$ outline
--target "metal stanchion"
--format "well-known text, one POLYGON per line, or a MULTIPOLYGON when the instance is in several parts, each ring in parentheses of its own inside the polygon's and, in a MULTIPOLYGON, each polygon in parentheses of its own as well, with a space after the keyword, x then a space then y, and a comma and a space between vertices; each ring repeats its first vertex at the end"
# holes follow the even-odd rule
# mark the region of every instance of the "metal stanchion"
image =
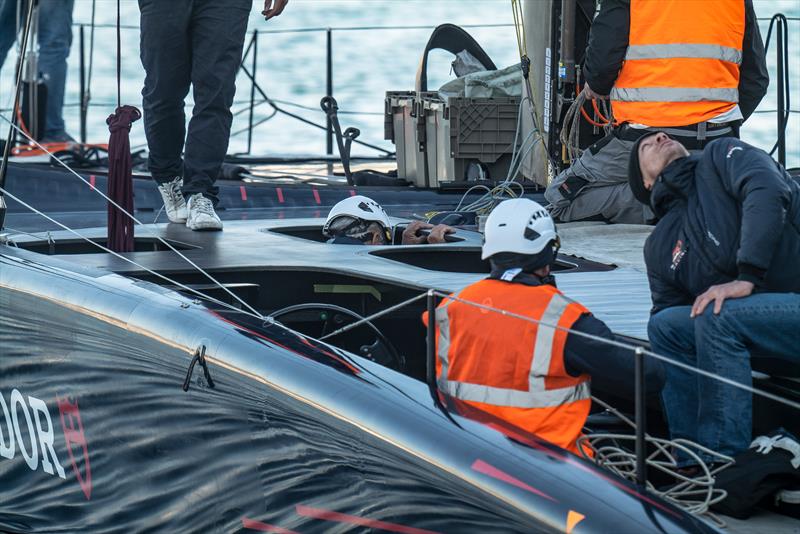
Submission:
POLYGON ((646 392, 644 362, 644 352, 642 347, 637 347, 634 354, 635 362, 635 424, 636 426, 635 433, 636 473, 637 482, 640 486, 644 486, 647 480, 646 465, 646 443, 645 439, 646 431, 646 392))
POLYGON ((252 149, 253 123, 254 119, 255 95, 256 87, 257 65, 258 35, 258 30, 254 30, 253 36, 251 41, 252 47, 252 74, 250 98, 248 128, 247 154, 252 154, 252 149))
POLYGON ((427 327, 427 338, 426 363, 427 361, 426 376, 427 384, 432 388, 436 388, 436 373, 435 364, 436 342, 435 320, 436 306, 434 289, 430 289, 427 293, 427 312, 428 316, 427 327))

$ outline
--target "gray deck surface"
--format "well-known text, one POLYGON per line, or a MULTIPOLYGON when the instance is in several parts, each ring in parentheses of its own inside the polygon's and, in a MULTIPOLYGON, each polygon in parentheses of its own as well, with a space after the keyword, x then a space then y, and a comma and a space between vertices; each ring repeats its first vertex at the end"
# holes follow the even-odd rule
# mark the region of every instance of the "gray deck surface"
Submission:
MULTIPOLYGON (((452 292, 483 278, 485 274, 469 274, 427 270, 370 254, 383 247, 365 247, 327 244, 271 232, 270 228, 297 226, 322 227, 323 219, 308 219, 226 221, 224 232, 193 232, 179 224, 162 224, 136 228, 137 237, 150 237, 154 232, 161 237, 202 247, 181 252, 206 270, 265 269, 337 272, 376 281, 385 281, 422 290, 429 288, 452 292)), ((617 333, 646 339, 646 325, 651 304, 646 274, 629 266, 606 272, 568 272, 557 275, 558 285, 568 296, 582 303, 617 333)), ((172 252, 135 252, 124 255, 149 269, 157 271, 187 271, 193 269, 187 262, 172 252)), ((63 259, 83 265, 105 269, 124 274, 142 273, 142 269, 103 252, 97 254, 63 255, 63 259)), ((459 230, 457 235, 464 238, 463 242, 437 245, 442 248, 478 250, 482 237, 477 233, 459 230)), ((92 237, 105 237, 105 228, 82 230, 85 235, 92 237)), ((69 232, 53 232, 55 239, 77 239, 69 232)), ((17 236, 19 242, 27 240, 24 236, 17 236)), ((594 254, 583 253, 590 260, 594 254)), ((429 251, 433 245, 423 245, 429 251)))

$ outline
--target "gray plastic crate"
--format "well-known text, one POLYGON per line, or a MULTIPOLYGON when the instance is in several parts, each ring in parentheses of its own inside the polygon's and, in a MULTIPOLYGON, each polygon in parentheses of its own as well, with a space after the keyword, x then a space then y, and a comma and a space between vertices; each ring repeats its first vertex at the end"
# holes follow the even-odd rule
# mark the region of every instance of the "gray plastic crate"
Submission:
POLYGON ((493 98, 450 98, 444 112, 444 118, 449 121, 449 131, 450 155, 453 160, 453 173, 438 177, 438 181, 463 181, 470 162, 479 162, 484 165, 489 175, 485 177, 492 181, 500 181, 506 178, 510 166, 514 140, 516 132, 520 101, 520 97, 497 97, 493 98))
POLYGON ((451 98, 446 102, 435 92, 418 93, 403 91, 393 91, 386 94, 385 109, 385 139, 394 141, 396 148, 399 177, 409 180, 421 187, 433 187, 467 181, 466 174, 471 164, 480 164, 482 172, 480 177, 496 182, 504 179, 509 171, 517 122, 519 97, 473 98, 451 98))

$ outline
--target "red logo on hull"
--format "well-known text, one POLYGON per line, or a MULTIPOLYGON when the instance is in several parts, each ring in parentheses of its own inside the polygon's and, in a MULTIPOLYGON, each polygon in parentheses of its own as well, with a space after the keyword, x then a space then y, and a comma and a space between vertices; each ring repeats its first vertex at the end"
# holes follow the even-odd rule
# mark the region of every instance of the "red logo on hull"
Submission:
POLYGON ((81 419, 77 400, 70 402, 69 397, 63 398, 58 397, 57 401, 68 454, 77 479, 87 499, 91 500, 92 485, 90 463, 88 448, 81 419))

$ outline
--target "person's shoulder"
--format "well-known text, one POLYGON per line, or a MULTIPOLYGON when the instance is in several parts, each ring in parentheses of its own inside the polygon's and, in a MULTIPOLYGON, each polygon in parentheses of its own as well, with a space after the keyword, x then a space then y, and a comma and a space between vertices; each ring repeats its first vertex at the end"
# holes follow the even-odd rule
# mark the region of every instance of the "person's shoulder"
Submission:
POLYGON ((707 144, 703 154, 709 157, 716 158, 730 159, 737 156, 740 151, 742 153, 761 150, 737 138, 731 137, 726 137, 714 140, 707 144))

